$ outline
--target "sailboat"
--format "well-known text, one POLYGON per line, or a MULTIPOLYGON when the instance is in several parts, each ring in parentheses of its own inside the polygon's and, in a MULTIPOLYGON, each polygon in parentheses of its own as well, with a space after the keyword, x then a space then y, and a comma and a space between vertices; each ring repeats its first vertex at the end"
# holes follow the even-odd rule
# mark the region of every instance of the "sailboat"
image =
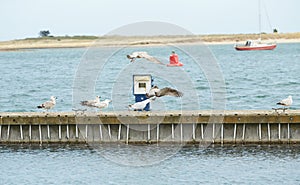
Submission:
POLYGON ((259 0, 259 39, 255 40, 247 40, 246 43, 241 45, 235 44, 234 48, 239 51, 252 50, 271 50, 275 49, 277 45, 276 42, 267 43, 263 43, 261 39, 261 13, 260 6, 261 8, 261 3, 259 0))

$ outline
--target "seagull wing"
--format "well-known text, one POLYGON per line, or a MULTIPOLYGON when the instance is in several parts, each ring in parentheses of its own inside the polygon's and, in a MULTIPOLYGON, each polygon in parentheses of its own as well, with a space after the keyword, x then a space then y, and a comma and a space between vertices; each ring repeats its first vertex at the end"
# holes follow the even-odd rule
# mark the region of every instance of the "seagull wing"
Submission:
POLYGON ((164 63, 163 63, 154 57, 150 55, 146 52, 142 52, 144 53, 140 53, 139 57, 140 55, 140 58, 144 58, 154 63, 164 65, 164 63))
POLYGON ((99 102, 101 103, 97 103, 92 106, 102 109, 100 108, 105 108, 109 105, 105 102, 99 102))
POLYGON ((292 104, 291 99, 287 98, 285 99, 284 99, 277 103, 279 105, 290 106, 292 104))
POLYGON ((146 97, 149 98, 156 96, 156 93, 160 91, 160 89, 156 86, 154 87, 153 87, 148 91, 150 92, 146 93, 146 97))
POLYGON ((156 96, 159 97, 167 95, 177 97, 182 97, 183 95, 183 93, 174 89, 167 87, 164 88, 160 90, 160 91, 156 93, 156 96))
POLYGON ((128 55, 127 56, 128 59, 131 59, 131 62, 135 62, 133 61, 137 58, 144 58, 151 62, 158 64, 164 65, 163 63, 154 57, 150 55, 147 52, 141 51, 137 52, 133 52, 132 54, 128 55))
POLYGON ((51 101, 46 101, 46 102, 42 104, 42 107, 46 109, 50 109, 54 107, 55 103, 51 101))

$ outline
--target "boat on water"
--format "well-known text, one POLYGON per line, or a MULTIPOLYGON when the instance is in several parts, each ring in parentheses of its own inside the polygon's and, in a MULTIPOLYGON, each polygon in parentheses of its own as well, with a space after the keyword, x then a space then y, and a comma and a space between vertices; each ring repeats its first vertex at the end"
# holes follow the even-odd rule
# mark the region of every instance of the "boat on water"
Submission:
POLYGON ((239 51, 248 50, 271 50, 275 49, 277 45, 276 42, 272 43, 264 43, 260 40, 262 39, 257 39, 259 40, 247 40, 245 44, 243 45, 237 45, 236 43, 235 48, 235 49, 239 51))
POLYGON ((256 50, 271 50, 275 49, 277 45, 276 42, 267 43, 262 41, 261 36, 261 9, 260 11, 261 4, 260 0, 259 1, 259 39, 255 40, 248 40, 244 43, 246 44, 236 44, 235 43, 234 48, 239 51, 256 50))

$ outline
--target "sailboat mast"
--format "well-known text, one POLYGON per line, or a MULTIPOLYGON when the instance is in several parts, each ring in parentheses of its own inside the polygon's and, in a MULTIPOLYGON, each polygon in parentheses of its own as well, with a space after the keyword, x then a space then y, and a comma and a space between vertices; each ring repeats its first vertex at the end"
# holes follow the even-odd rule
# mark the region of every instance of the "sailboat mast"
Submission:
POLYGON ((258 0, 258 11, 259 25, 259 38, 261 41, 261 0, 258 0))

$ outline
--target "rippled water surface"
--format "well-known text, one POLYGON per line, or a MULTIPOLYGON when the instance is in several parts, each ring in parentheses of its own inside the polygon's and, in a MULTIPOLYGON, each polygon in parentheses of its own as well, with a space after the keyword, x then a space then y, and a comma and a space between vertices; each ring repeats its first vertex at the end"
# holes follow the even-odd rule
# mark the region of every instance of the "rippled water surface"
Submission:
MULTIPOLYGON (((221 107, 223 109, 270 109, 276 106, 276 102, 290 95, 294 96, 294 104, 291 108, 295 109, 299 107, 298 95, 300 91, 300 58, 300 44, 278 44, 278 48, 273 51, 263 51, 239 52, 234 50, 231 45, 224 45, 208 46, 212 53, 199 52, 198 60, 209 61, 205 64, 209 66, 210 60, 215 59, 220 68, 224 84, 219 87, 226 91, 224 98, 225 106, 221 107)), ((0 52, 1 75, 0 77, 2 89, 0 93, 0 111, 37 111, 35 106, 48 99, 52 95, 58 96, 58 101, 54 111, 71 111, 75 103, 75 107, 79 106, 79 102, 72 103, 73 93, 73 86, 80 62, 87 60, 93 60, 93 58, 101 57, 101 52, 108 50, 106 49, 93 51, 84 49, 43 49, 39 50, 28 50, 9 52, 0 52)), ((87 98, 92 99, 95 95, 99 95, 103 98, 112 98, 112 89, 115 88, 116 81, 124 80, 130 83, 130 87, 127 87, 127 94, 118 100, 126 105, 133 103, 134 99, 131 94, 132 90, 131 84, 132 78, 126 79, 118 78, 124 67, 128 67, 129 62, 125 55, 136 50, 145 50, 166 62, 170 51, 175 48, 164 47, 140 48, 124 48, 120 50, 109 49, 114 53, 103 68, 93 73, 93 66, 85 73, 100 75, 95 82, 93 88, 94 92, 87 98)), ((186 65, 181 70, 189 76, 185 77, 174 74, 175 80, 186 86, 191 84, 194 88, 181 88, 186 98, 188 97, 192 100, 199 100, 199 106, 189 108, 192 109, 212 109, 212 96, 218 96, 218 88, 216 92, 211 93, 211 82, 207 81, 205 74, 201 68, 197 68, 193 62, 193 56, 189 56, 189 51, 196 49, 200 51, 205 50, 204 46, 180 46, 177 50, 181 61, 186 65)), ((166 97, 161 99, 165 102, 166 109, 178 109, 178 99, 166 97)), ((172 85, 158 78, 160 76, 155 76, 154 83, 162 87, 166 85, 172 85)), ((127 110, 122 104, 120 109, 115 103, 115 109, 127 110)), ((188 109, 192 102, 188 102, 187 106, 183 105, 183 109, 188 109)), ((143 68, 139 71, 133 71, 137 73, 144 73, 143 68)), ((162 71, 175 69, 165 67, 162 71)), ((113 110, 112 105, 106 111, 113 110)), ((144 66, 150 65, 146 61, 144 66)))
MULTIPOLYGON (((68 145, 48 146, 44 144, 42 146, 28 145, 0 145, 1 170, 0 184, 130 184, 274 184, 300 184, 299 176, 300 172, 300 145, 260 146, 235 146, 231 145, 202 147, 198 146, 125 145, 121 144, 101 145, 68 145)), ((300 105, 299 97, 300 87, 300 44, 278 44, 278 48, 273 51, 236 52, 231 45, 223 45, 209 46, 212 55, 208 56, 200 52, 198 57, 204 61, 209 61, 213 58, 218 64, 223 77, 225 86, 220 86, 226 89, 224 109, 234 110, 239 109, 272 109, 277 101, 289 95, 293 95, 294 103, 291 109, 298 109, 300 105)), ((73 89, 76 73, 82 61, 98 59, 84 49, 43 49, 39 50, 28 50, 8 52, 0 52, 0 81, 1 85, 0 98, 0 112, 37 111, 36 106, 53 95, 58 97, 57 104, 53 111, 71 111, 74 106, 73 97, 73 89)), ((223 90, 216 88, 216 92, 211 93, 211 87, 205 75, 205 71, 198 70, 189 55, 189 49, 202 46, 190 46, 177 49, 180 59, 185 65, 182 70, 188 75, 195 89, 180 89, 193 100, 198 98, 200 103, 198 109, 204 110, 212 108, 211 98, 223 90)), ((93 95, 99 95, 103 98, 112 98, 112 90, 121 69, 129 65, 126 54, 138 48, 127 48, 116 51, 104 68, 105 73, 100 73, 95 84, 93 95)), ((139 47, 138 49, 154 53, 165 62, 172 48, 161 47, 145 48, 139 47)), ((178 109, 179 102, 175 98, 166 97, 162 99, 165 103, 164 109, 178 109)), ((131 94, 132 88, 128 87, 127 97, 118 101, 128 103, 133 101, 131 94)), ((170 85, 156 75, 155 84, 170 85)), ((93 65, 84 75, 94 74, 93 65)), ((183 77, 178 75, 178 81, 184 83, 183 77)), ((114 110, 115 106, 110 106, 106 111, 114 110)), ((183 109, 190 108, 186 105, 181 105, 183 109)))
MULTIPOLYGON (((0 168, 1 172, 0 180, 1 184, 113 184, 252 184, 256 183, 261 184, 299 184, 300 162, 300 147, 295 145, 285 146, 211 146, 206 148, 202 148, 198 146, 186 146, 168 158, 160 161, 153 165, 137 166, 120 164, 116 158, 106 158, 101 151, 89 146, 68 146, 0 146, 1 166, 0 168)), ((107 152, 123 155, 125 153, 129 155, 133 150, 140 151, 140 153, 136 160, 136 165, 139 165, 137 161, 151 159, 154 154, 150 152, 154 147, 161 152, 166 152, 174 150, 168 146, 161 146, 151 145, 143 146, 125 145, 121 146, 113 145, 105 146, 107 152)))

